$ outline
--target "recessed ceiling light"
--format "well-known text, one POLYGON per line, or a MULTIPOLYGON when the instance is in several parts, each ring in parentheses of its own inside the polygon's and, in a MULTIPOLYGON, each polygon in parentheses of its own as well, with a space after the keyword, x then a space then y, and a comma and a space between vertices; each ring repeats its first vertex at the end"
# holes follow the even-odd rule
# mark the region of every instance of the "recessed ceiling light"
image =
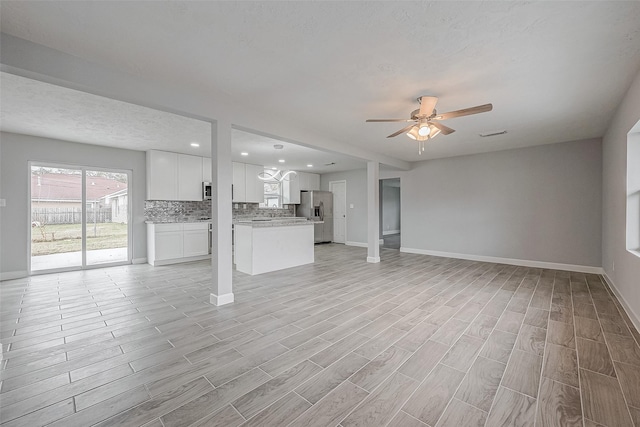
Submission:
POLYGON ((250 154, 246 152, 241 152, 241 154, 240 152, 241 156, 247 156, 250 154))
POLYGON ((190 144, 192 147, 199 147, 200 145, 199 143, 193 142, 190 144))
POLYGON ((270 168, 273 170, 277 170, 277 168, 275 167, 270 168))
POLYGON ((283 159, 279 159, 279 161, 278 159, 279 163, 283 163, 286 161, 283 159))
POLYGON ((307 167, 313 167, 313 165, 311 164, 307 164, 307 167))
POLYGON ((274 150, 275 149, 279 150, 284 148, 285 147, 281 144, 275 144, 274 146, 274 150))

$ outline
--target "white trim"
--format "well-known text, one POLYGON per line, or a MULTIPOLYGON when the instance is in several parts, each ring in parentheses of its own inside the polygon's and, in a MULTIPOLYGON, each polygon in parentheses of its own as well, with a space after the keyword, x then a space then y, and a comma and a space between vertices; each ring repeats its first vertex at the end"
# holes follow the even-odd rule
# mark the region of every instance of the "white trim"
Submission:
POLYGON ((345 245, 348 246, 352 246, 368 248, 368 244, 366 243, 349 241, 345 241, 345 245))
POLYGON ((218 296, 212 293, 210 295, 210 303, 216 306, 220 306, 235 302, 234 301, 234 295, 233 293, 229 293, 222 295, 218 296))
POLYGON ((28 277, 28 273, 25 269, 24 271, 18 271, 4 272, 0 273, 0 281, 10 280, 28 277))
POLYGON ((370 263, 380 263, 380 257, 367 257, 367 262, 370 263))
MULTIPOLYGON (((156 260, 152 263, 148 263, 153 266, 160 266, 176 264, 205 260, 211 258, 211 253, 206 255, 200 255, 196 256, 179 258, 162 260, 156 260)), ((146 259, 145 257, 145 262, 147 262, 146 259)))
POLYGON ((386 230, 388 231, 383 231, 383 237, 384 235, 399 234, 400 232, 400 230, 386 230))
POLYGON ((557 263, 507 258, 466 254, 462 254, 445 252, 411 248, 401 247, 400 250, 402 252, 427 255, 476 261, 487 262, 520 266, 578 272, 596 274, 604 274, 602 267, 578 265, 557 263))
POLYGON ((136 258, 132 259, 132 264, 145 264, 149 261, 148 260, 145 256, 144 258, 136 258))
POLYGON ((602 275, 606 282, 621 304, 637 330, 640 330, 640 316, 632 309, 630 304, 626 300, 622 294, 618 289, 611 278, 603 271, 602 275))

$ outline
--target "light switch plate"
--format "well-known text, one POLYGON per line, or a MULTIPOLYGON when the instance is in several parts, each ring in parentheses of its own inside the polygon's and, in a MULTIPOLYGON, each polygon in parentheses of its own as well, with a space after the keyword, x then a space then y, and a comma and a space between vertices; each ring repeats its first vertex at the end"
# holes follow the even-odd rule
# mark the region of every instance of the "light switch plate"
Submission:
POLYGON ((350 204, 350 208, 353 209, 354 208, 354 204, 350 204))
POLYGON ((6 199, 0 199, 0 207, 6 207, 6 199))

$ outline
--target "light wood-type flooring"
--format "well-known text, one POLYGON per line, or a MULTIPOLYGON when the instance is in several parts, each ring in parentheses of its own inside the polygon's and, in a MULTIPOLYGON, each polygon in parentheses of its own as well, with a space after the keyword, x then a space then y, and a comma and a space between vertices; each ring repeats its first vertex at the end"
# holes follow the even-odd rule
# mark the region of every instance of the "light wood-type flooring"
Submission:
POLYGON ((234 277, 235 304, 219 307, 209 305, 211 270, 208 262, 161 267, 138 265, 46 275, 1 282, 1 338, 3 348, 0 420, 3 426, 195 426, 392 426, 396 427, 473 426, 640 426, 640 336, 599 276, 434 257, 381 250, 381 264, 367 264, 365 249, 332 244, 316 246, 316 264, 252 277, 237 272, 234 277))

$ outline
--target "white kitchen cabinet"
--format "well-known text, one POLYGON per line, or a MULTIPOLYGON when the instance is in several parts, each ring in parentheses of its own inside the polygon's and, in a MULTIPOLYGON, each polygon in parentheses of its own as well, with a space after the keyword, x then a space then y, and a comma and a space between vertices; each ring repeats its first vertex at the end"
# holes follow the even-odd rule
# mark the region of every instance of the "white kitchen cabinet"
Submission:
POLYGON ((200 223, 169 223, 147 224, 147 249, 148 263, 155 266, 205 259, 209 257, 209 237, 208 222, 200 223))
POLYGON ((202 181, 205 182, 211 182, 212 180, 212 159, 210 158, 203 157, 202 160, 202 181))
POLYGON ((147 200, 167 200, 202 201, 203 164, 202 157, 155 150, 151 150, 146 152, 147 200))
POLYGON ((259 174, 264 173, 264 167, 260 165, 246 164, 245 167, 245 201, 249 203, 260 203, 264 201, 264 181, 259 178, 259 174))
POLYGON ((300 191, 320 191, 320 175, 311 173, 299 172, 299 187, 300 191))
POLYGON ((178 200, 178 154, 164 151, 151 150, 146 153, 146 176, 147 200, 178 200))
POLYGON ((288 175, 288 179, 283 181, 282 185, 283 193, 283 204, 300 204, 300 180, 299 173, 288 175))
POLYGON ((202 157, 182 154, 178 154, 178 200, 185 201, 202 201, 202 178, 203 172, 202 157))
POLYGON ((208 255, 209 245, 209 231, 207 222, 200 223, 184 223, 183 250, 183 257, 188 257, 208 255))
POLYGON ((244 163, 233 162, 232 166, 233 168, 233 193, 232 202, 246 202, 246 168, 244 163))

